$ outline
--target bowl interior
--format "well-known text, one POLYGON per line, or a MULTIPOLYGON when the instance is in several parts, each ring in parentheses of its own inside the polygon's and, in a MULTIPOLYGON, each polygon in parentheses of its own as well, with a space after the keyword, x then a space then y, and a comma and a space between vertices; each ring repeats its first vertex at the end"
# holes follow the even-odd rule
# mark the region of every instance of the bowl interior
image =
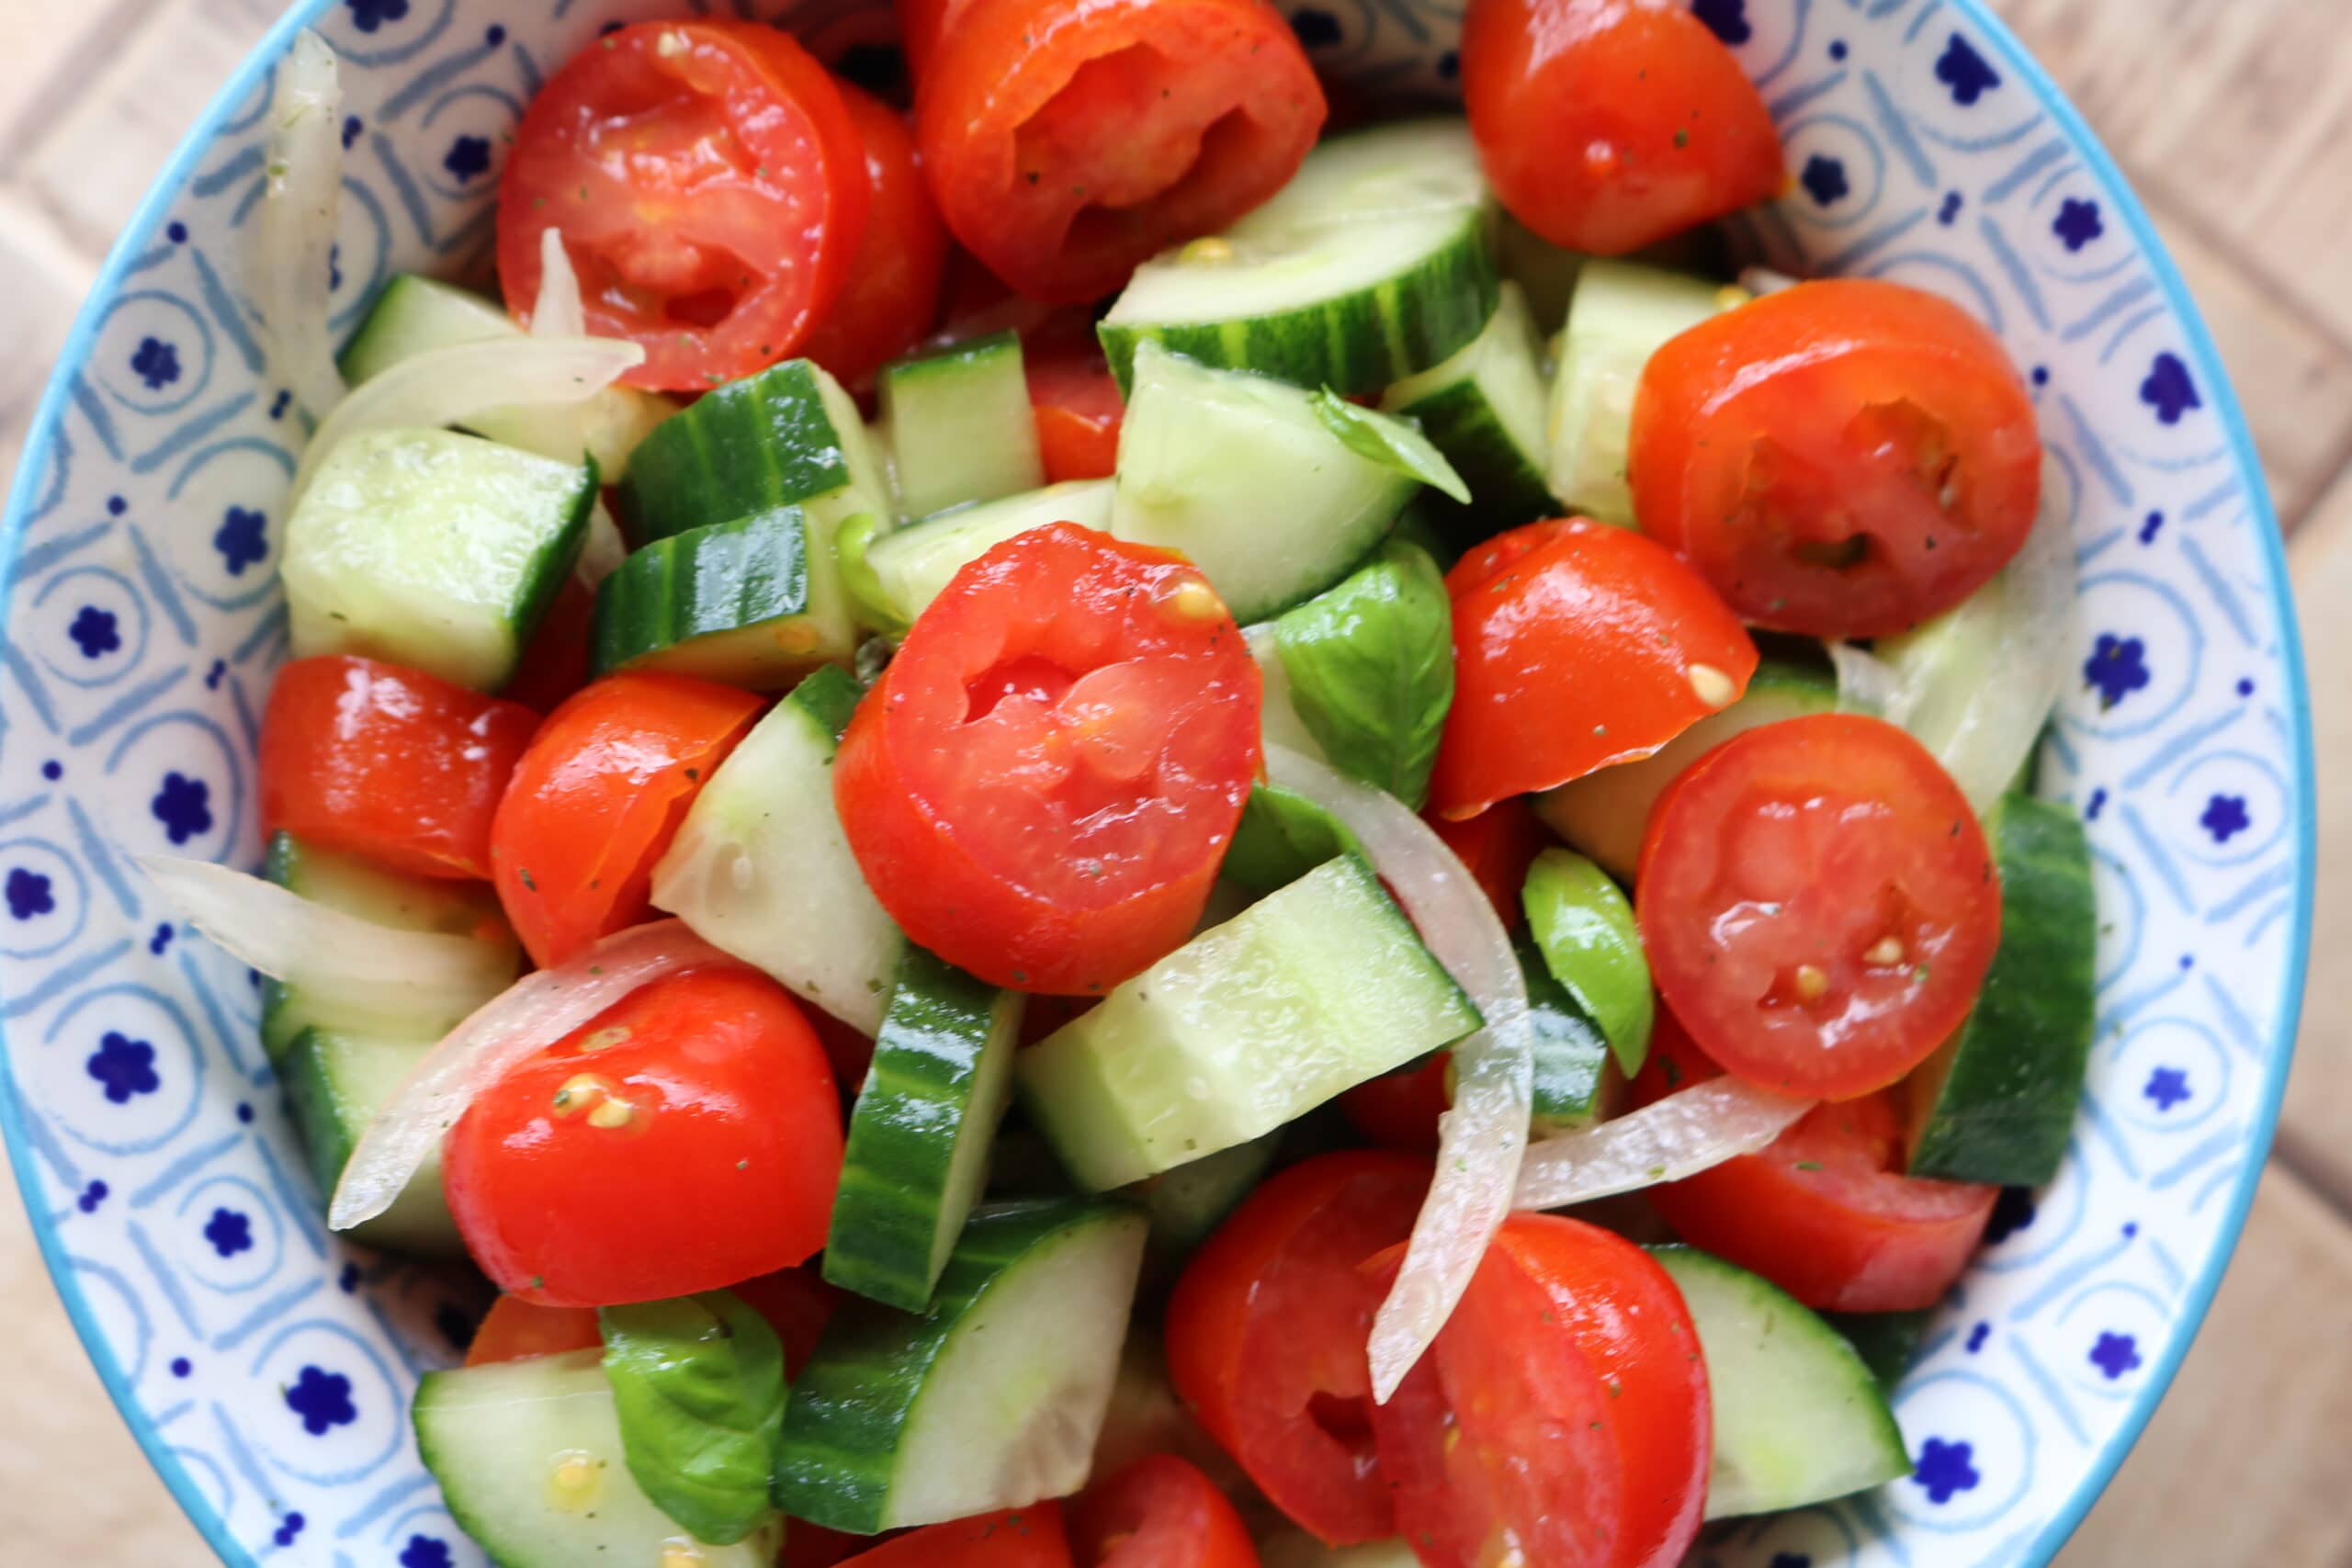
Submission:
MULTIPOLYGON (((2049 1190, 2004 1195, 1985 1254, 1944 1310, 1897 1404, 1918 1473, 1863 1499, 1712 1533, 1700 1560, 1731 1568, 2043 1562, 2139 1430, 2203 1312, 2266 1151, 2295 1021, 2311 888, 2311 781, 2301 680, 2276 530, 2241 421, 2206 334, 2122 179, 2054 89, 1972 0, 1695 0, 1760 83, 1790 149, 1792 194, 1746 224, 1756 247, 1787 268, 1894 277, 1953 296, 1989 321, 2030 373, 2081 558, 2081 614, 2041 788, 2080 804, 2098 855, 2101 1017, 2091 1079, 2065 1171, 2049 1190)), ((107 265, 35 426, 10 510, 6 678, 0 681, 0 1016, 12 1094, 0 1096, 12 1156, 51 1266, 107 1385, 173 1489, 226 1561, 477 1562, 419 1463, 404 1413, 417 1374, 457 1357, 481 1303, 477 1288, 331 1239, 254 1039, 254 977, 176 928, 126 857, 153 851, 254 863, 255 716, 288 637, 272 570, 300 422, 264 374, 241 264, 262 178, 264 109, 290 17, 186 143, 107 265)), ((679 10, 658 0, 311 0, 297 8, 343 56, 348 156, 334 299, 342 331, 395 270, 481 275, 502 139, 545 73, 608 23, 679 10)), ((1453 96, 1459 6, 1445 0, 1316 0, 1285 7, 1325 71, 1398 104, 1453 96)), ((817 0, 791 18, 828 55, 888 40, 888 11, 861 0, 817 0)))

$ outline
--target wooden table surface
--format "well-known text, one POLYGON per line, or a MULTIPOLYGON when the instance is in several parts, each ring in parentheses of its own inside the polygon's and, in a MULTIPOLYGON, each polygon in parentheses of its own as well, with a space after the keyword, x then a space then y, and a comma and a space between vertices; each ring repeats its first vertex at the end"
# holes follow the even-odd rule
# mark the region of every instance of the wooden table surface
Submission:
MULTIPOLYGON (((2218 338, 2253 423, 2290 542, 2313 681, 2322 780, 2352 759, 2352 4, 2345 0, 1995 0, 2098 129, 2148 199, 2218 338)), ((2281 1140, 2211 1317, 2155 1421, 2063 1560, 2067 1568, 2118 1564, 2352 1568, 2352 964, 2315 965, 2281 1140)), ((107 244, 186 126, 277 11, 272 0, 0 0, 0 476, 10 472, 39 389, 107 244)), ((204 1551, 116 1419, 50 1291, 16 1201, 0 1192, 0 1320, 10 1326, 7 1419, 0 1428, 0 1560, 22 1563, 199 1564, 204 1551)), ((2336 954, 2352 943, 2352 793, 2322 787, 2322 874, 2315 952, 2336 954)))

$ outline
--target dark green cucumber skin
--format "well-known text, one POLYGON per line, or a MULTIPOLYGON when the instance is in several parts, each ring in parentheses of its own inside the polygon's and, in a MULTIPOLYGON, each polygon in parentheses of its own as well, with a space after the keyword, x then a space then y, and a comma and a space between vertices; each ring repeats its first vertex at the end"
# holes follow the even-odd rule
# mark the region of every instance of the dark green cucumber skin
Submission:
POLYGON ((790 359, 744 380, 718 388, 654 428, 635 450, 617 494, 621 511, 640 546, 698 527, 741 521, 838 488, 851 481, 850 468, 809 362, 790 359))
POLYGON ((1340 853, 1362 851, 1353 834, 1319 805, 1304 795, 1273 784, 1254 785, 1221 867, 1220 875, 1242 887, 1261 895, 1277 891, 1340 853))
POLYGON ((1549 493, 1539 468, 1532 467, 1492 414, 1487 400, 1476 383, 1464 382, 1443 389, 1396 412, 1418 423, 1423 433, 1453 466, 1472 492, 1472 501, 1465 505, 1432 490, 1417 498, 1428 516, 1461 549, 1511 527, 1560 514, 1560 503, 1549 493))
POLYGON ((817 670, 793 689, 788 700, 799 705, 832 734, 837 742, 845 731, 855 708, 865 694, 856 679, 837 666, 826 665, 817 670))
MULTIPOLYGON (((292 1011, 294 993, 283 981, 272 976, 264 976, 261 983, 260 1034, 266 1056, 275 1067, 282 1066, 304 1026, 292 1011)), ((291 887, 296 875, 301 848, 292 836, 282 831, 273 835, 266 853, 264 878, 280 887, 291 887)), ((305 1134, 305 1147, 316 1148, 305 1134)), ((324 1185, 322 1190, 332 1191, 332 1185, 324 1185)), ((341 1163, 334 1168, 339 1176, 341 1163)))
POLYGON ((1823 1320, 1851 1345, 1890 1399, 1917 1359, 1933 1309, 1869 1314, 1822 1314, 1823 1320))
POLYGON ((902 358, 884 367, 877 374, 877 384, 903 375, 922 376, 966 366, 1011 352, 1018 355, 1022 346, 1019 334, 1010 329, 980 337, 966 339, 927 354, 902 358))
POLYGON ((598 589, 591 640, 593 671, 598 676, 655 657, 662 651, 698 637, 737 631, 805 614, 809 606, 806 524, 799 507, 788 506, 662 538, 628 555, 598 589))
POLYGON ((1997 803, 1984 823, 2002 881, 2002 935, 1974 1010, 1923 1072, 1949 1064, 1939 1090, 1917 1122, 1909 1170, 1915 1176, 2004 1185, 2040 1186, 2056 1177, 2086 1077, 2095 1021, 2097 916, 2086 835, 2072 805, 2012 794, 1997 803))
POLYGON ((356 1145, 346 1131, 351 1122, 328 1097, 327 1074, 296 1069, 299 1059, 321 1046, 322 1032, 308 1028, 294 1038, 284 1052, 278 1073, 289 1116, 296 1128, 321 1193, 333 1194, 356 1145))
POLYGON ((1553 974, 1523 928, 1513 940, 1528 994, 1534 1057, 1532 1111, 1538 1121, 1583 1123, 1598 1119, 1610 1056, 1609 1046, 1597 1027, 1553 974))
POLYGON ((1005 1268, 1045 1241, 1073 1226, 1096 1223, 1117 1206, 1046 1198, 991 1204, 974 1211, 938 1283, 930 1311, 921 1316, 886 1310, 837 1312, 830 1320, 811 1358, 791 1386, 772 1499, 788 1516, 847 1533, 874 1534, 884 1529, 899 1436, 957 1322, 1005 1268), (820 1455, 820 1464, 812 1471, 804 1461, 820 1455))

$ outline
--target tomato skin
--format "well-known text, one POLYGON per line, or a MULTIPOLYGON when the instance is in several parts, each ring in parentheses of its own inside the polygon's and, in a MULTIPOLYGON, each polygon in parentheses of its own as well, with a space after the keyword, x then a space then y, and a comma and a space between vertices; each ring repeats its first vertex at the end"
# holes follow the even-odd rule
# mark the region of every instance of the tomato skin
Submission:
POLYGON ((1049 1500, 1029 1506, 925 1527, 901 1534, 871 1550, 842 1561, 842 1568, 1073 1568, 1060 1503, 1049 1500))
POLYGON ((864 386, 882 365, 908 351, 929 329, 937 309, 949 242, 919 163, 910 132, 897 112, 861 88, 837 79, 841 98, 863 140, 870 192, 863 237, 842 289, 812 328, 800 351, 849 387, 864 386))
POLYGON ((1057 321, 1023 337, 1026 377, 1046 480, 1050 483, 1112 477, 1124 415, 1124 400, 1088 318, 1079 317, 1074 333, 1057 321))
POLYGON ((283 830, 310 842, 354 853, 413 874, 444 878, 489 877, 492 821, 501 796, 539 720, 528 708, 470 691, 425 673, 361 657, 324 656, 294 660, 281 669, 265 709, 258 747, 260 812, 265 835, 283 830))
POLYGON ((837 1094, 820 1047, 789 995, 757 971, 731 964, 674 974, 641 987, 477 1097, 445 1140, 445 1190, 470 1256, 501 1289, 543 1306, 599 1306, 664 1298, 722 1286, 802 1262, 822 1246, 840 1171, 843 1134, 837 1094), (591 1120, 617 1103, 629 1109, 614 1125, 591 1120))
POLYGON ((1112 1477, 1093 1483, 1072 1506, 1069 1523, 1074 1561, 1082 1568, 1258 1568, 1259 1555, 1248 1529, 1232 1505, 1199 1468, 1170 1453, 1146 1455, 1112 1477))
POLYGON ((1180 1397, 1269 1498, 1296 1523, 1331 1545, 1362 1542, 1394 1535, 1396 1520, 1369 1434, 1371 1378, 1363 1347, 1384 1291, 1361 1267, 1372 1256, 1408 1238, 1431 1176, 1429 1159, 1377 1150, 1319 1156, 1277 1174, 1255 1190, 1190 1259, 1168 1303, 1166 1343, 1170 1382, 1180 1397))
MULTIPOLYGON (((1770 1280, 1809 1307, 1839 1312, 1904 1311, 1935 1306, 1955 1284, 1980 1244, 1999 1190, 1905 1176, 1905 1109, 1899 1086, 1854 1100, 1818 1106, 1762 1151, 1731 1159, 1698 1175, 1647 1190, 1654 1207, 1684 1240, 1770 1280)), ((1636 1101, 1645 1105, 1677 1088, 1720 1073, 1667 1010, 1660 1009, 1651 1060, 1632 1088, 1636 1101)))
POLYGON ((622 673, 595 682, 567 700, 548 717, 514 770, 492 827, 491 858, 501 903, 535 964, 550 968, 613 932, 650 917, 650 875, 699 789, 761 715, 762 700, 752 694, 707 681, 662 674, 622 673))
POLYGON ((1658 990, 1700 1045, 1728 1070, 1762 1087, 1802 1097, 1845 1100, 1899 1080, 1959 1028, 1975 1001, 1999 941, 2001 893, 1997 870, 1973 808, 1931 755, 1900 728, 1861 715, 1822 714, 1786 720, 1738 735, 1693 762, 1653 806, 1636 877, 1635 913, 1658 990))
POLYGON ((602 1343, 599 1323, 594 1309, 540 1306, 515 1296, 501 1294, 485 1315, 468 1348, 464 1366, 470 1368, 580 1349, 600 1348, 602 1343))
POLYGON ((811 1357, 828 1322, 841 1303, 842 1292, 824 1280, 814 1269, 787 1269, 737 1282, 728 1287, 768 1321, 777 1334, 784 1354, 787 1377, 797 1376, 811 1357))
POLYGON ((1550 788, 1611 764, 1648 756, 1696 721, 1738 699, 1759 660, 1752 640, 1713 588, 1656 542, 1635 533, 1589 522, 1556 520, 1529 525, 1489 540, 1460 559, 1445 579, 1452 600, 1457 685, 1431 779, 1430 809, 1444 818, 1470 818, 1507 796, 1550 788))
POLYGON ((1472 874, 1493 906, 1507 932, 1514 931, 1524 921, 1523 889, 1532 862, 1550 841, 1550 836, 1525 800, 1516 797, 1498 802, 1474 817, 1456 820, 1433 815, 1429 825, 1472 874))
POLYGON ((595 593, 575 575, 568 577, 557 592, 517 666, 515 672, 500 695, 545 716, 589 682, 595 593))
POLYGON ((1934 295, 1883 280, 1841 279, 1804 283, 1730 310, 1669 341, 1645 366, 1634 407, 1628 473, 1642 528, 1684 557, 1752 624, 1827 638, 1894 634, 1961 602, 2006 566, 2031 529, 2040 502, 2041 448, 2030 392, 1998 340, 1963 310, 1934 295))
POLYGON ((1435 1052, 1419 1064, 1373 1078, 1344 1092, 1340 1098, 1341 1111, 1360 1134, 1380 1147, 1410 1153, 1433 1154, 1440 1142, 1440 1120, 1451 1104, 1449 1054, 1435 1052))
POLYGON ((960 570, 911 629, 878 684, 856 710, 836 756, 834 795, 847 839, 877 898, 912 940, 996 986, 1081 996, 1107 989, 1179 946, 1192 934, 1260 763, 1260 676, 1229 615, 1196 571, 1178 557, 1058 523, 999 545, 960 570))
POLYGON ((1554 244, 1599 254, 1624 254, 1781 193, 1786 179, 1779 137, 1759 95, 1724 45, 1686 8, 1668 0, 1472 0, 1462 29, 1461 63, 1466 113, 1488 178, 1511 215, 1554 244))
POLYGON ((1272 195, 1297 170, 1326 117, 1324 96, 1295 33, 1266 0, 959 0, 910 9, 936 12, 931 43, 917 50, 917 142, 949 230, 992 271, 1023 295, 1061 304, 1086 301, 1115 290, 1137 264, 1171 243, 1221 229, 1272 195))
POLYGON ((558 226, 580 283, 590 333, 640 342, 648 358, 622 379, 652 389, 694 390, 741 378, 793 355, 843 288, 861 243, 871 190, 859 128, 828 72, 783 30, 751 22, 684 19, 637 24, 601 37, 558 70, 526 107, 499 187, 498 272, 510 307, 526 323, 539 288, 543 229, 558 226))

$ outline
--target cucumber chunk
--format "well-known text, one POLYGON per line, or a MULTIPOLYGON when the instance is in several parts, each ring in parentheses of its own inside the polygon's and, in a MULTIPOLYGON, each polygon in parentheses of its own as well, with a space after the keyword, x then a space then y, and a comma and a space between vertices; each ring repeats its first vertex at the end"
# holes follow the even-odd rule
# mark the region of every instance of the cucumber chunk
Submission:
POLYGON ((1635 519, 1626 469, 1634 401, 1643 368, 1660 345, 1746 296, 1706 279, 1628 262, 1595 258, 1585 262, 1578 273, 1564 333, 1548 411, 1550 450, 1546 471, 1550 489, 1573 510, 1611 524, 1632 526, 1635 519))
POLYGON ((625 558, 598 588, 591 641, 592 668, 598 676, 621 669, 656 670, 763 690, 783 690, 836 654, 832 622, 814 608, 812 553, 820 532, 800 506, 787 505, 762 514, 661 538, 625 558))
POLYGON ((1531 1134, 1536 1138, 1590 1126, 1611 1111, 1611 1091, 1623 1081, 1610 1075, 1611 1048, 1600 1029, 1557 979, 1524 930, 1515 935, 1514 945, 1529 996, 1533 1066, 1531 1105, 1531 1134))
POLYGON ((1498 305, 1476 338, 1439 365, 1389 387, 1379 406, 1415 421, 1468 485, 1473 498, 1466 506, 1432 494, 1422 504, 1464 544, 1560 511, 1544 476, 1546 396, 1541 351, 1525 297, 1515 284, 1503 284, 1498 305))
POLYGON ((1359 1083, 1385 1073, 1479 1027, 1479 1013, 1427 949, 1363 859, 1350 853, 1329 861, 1117 987, 1097 1007, 1019 1055, 1015 1072, 1023 1104, 1081 1186, 1096 1191, 1115 1188, 1263 1135, 1359 1083))
POLYGON ((1629 1077, 1639 1074, 1645 1060, 1655 1016, 1655 1000, 1649 967, 1632 907, 1616 883, 1592 861, 1571 851, 1555 848, 1543 851, 1532 864, 1521 893, 1529 931, 1550 972, 1607 1039, 1623 1072, 1629 1077))
POLYGON ((835 1285, 908 1311, 923 1311, 984 1182, 994 1133, 1009 1100, 1011 1068, 1024 999, 1020 993, 989 987, 917 946, 907 944, 876 1042, 873 1061, 850 1118, 844 1161, 823 1258, 822 1277, 835 1285))
MULTIPOLYGON (((277 1066, 288 1112, 302 1141, 319 1190, 322 1213, 367 1126, 436 1043, 438 1036, 383 1039, 312 1026, 296 1036, 277 1066)), ((415 1256, 456 1258, 464 1256, 464 1247, 442 1189, 441 1153, 436 1145, 385 1213, 345 1234, 361 1244, 415 1256)))
POLYGON ((1137 1185, 1131 1192, 1147 1212, 1152 1252, 1159 1258, 1178 1261, 1198 1246, 1257 1186, 1272 1164, 1281 1137, 1280 1130, 1170 1168, 1137 1185))
POLYGON ((1331 586, 1378 543, 1418 482, 1349 448, 1316 412, 1312 394, 1264 377, 1207 367, 1147 343, 1135 354, 1135 377, 1119 442, 1111 530, 1119 538, 1171 549, 1193 560, 1243 624, 1266 618, 1331 586))
POLYGON ((1069 522, 1102 533, 1111 526, 1113 480, 1096 479, 1066 482, 945 513, 882 535, 868 547, 865 557, 885 605, 903 625, 911 624, 965 565, 1003 542, 1031 529, 1056 522, 1069 522))
POLYGON ((696 1542, 647 1497, 628 1470, 614 1397, 596 1348, 465 1369, 429 1372, 419 1382, 413 1415, 421 1458, 439 1483, 451 1516, 501 1568, 577 1568, 589 1563, 655 1565, 673 1558, 704 1568, 773 1568, 782 1538, 781 1520, 730 1546, 696 1542))
POLYGON ((1714 1449, 1706 1509, 1708 1518, 1745 1516, 1801 1506, 1846 1495, 1911 1473, 1911 1461, 1879 1382, 1850 1344, 1814 1313, 1762 1278, 1691 1247, 1673 1246, 1649 1249, 1679 1287, 1693 1321, 1706 1363, 1713 1414, 1714 1449))
POLYGON ((876 390, 882 419, 892 449, 900 510, 908 516, 922 518, 951 507, 999 499, 1044 485, 1045 474, 1018 335, 1009 331, 954 345, 929 355, 898 361, 880 370, 876 390))
POLYGON ((1933 1309, 1916 1310, 1862 1314, 1822 1314, 1823 1320, 1851 1344, 1890 1400, 1917 1359, 1933 1309))
POLYGON ((1307 387, 1329 386, 1342 393, 1369 393, 1439 363, 1476 336, 1494 309, 1498 286, 1487 238, 1489 198, 1465 121, 1453 118, 1385 125, 1326 140, 1310 153, 1286 187, 1218 237, 1193 240, 1144 264, 1098 328, 1113 370, 1125 388, 1142 343, 1156 342, 1205 364, 1255 371, 1307 387))
POLYGON ((919 1316, 848 1303, 832 1318, 790 1393, 774 1496, 787 1515, 853 1534, 923 1525, 1064 1495, 1083 1485, 1114 1384, 1139 1270, 1146 1229, 1142 1214, 1119 1205, 1048 1199, 988 1206, 975 1213, 952 1254, 930 1311, 919 1316))
POLYGON ((438 430, 398 429, 348 436, 326 456, 288 524, 281 568, 296 657, 342 653, 379 658, 486 692, 502 689, 580 552, 598 485, 594 466, 561 462, 469 435, 438 430))
POLYGON ((1969 1020, 1907 1080, 1914 1130, 1909 1171, 1917 1176, 2005 1185, 2041 1186, 2058 1174, 2080 1099, 2095 1029, 2097 923, 2090 854, 2083 824, 2072 805, 2013 794, 1997 802, 1984 822, 2002 880, 2002 936, 1969 1020))
POLYGON ((679 916, 703 939, 764 971, 792 992, 869 1036, 877 1033, 905 941, 867 887, 834 810, 831 768, 839 734, 862 694, 853 678, 829 666, 811 675, 765 716, 705 784, 654 872, 650 889, 654 905, 679 916))
MULTIPOLYGON (((338 362, 347 382, 356 387, 399 362, 432 349, 525 335, 497 301, 440 280, 401 273, 387 282, 338 362)), ((569 463, 592 458, 605 483, 617 483, 626 475, 633 451, 650 431, 679 409, 675 400, 656 393, 614 384, 580 403, 498 410, 472 416, 466 428, 485 438, 569 463)))

